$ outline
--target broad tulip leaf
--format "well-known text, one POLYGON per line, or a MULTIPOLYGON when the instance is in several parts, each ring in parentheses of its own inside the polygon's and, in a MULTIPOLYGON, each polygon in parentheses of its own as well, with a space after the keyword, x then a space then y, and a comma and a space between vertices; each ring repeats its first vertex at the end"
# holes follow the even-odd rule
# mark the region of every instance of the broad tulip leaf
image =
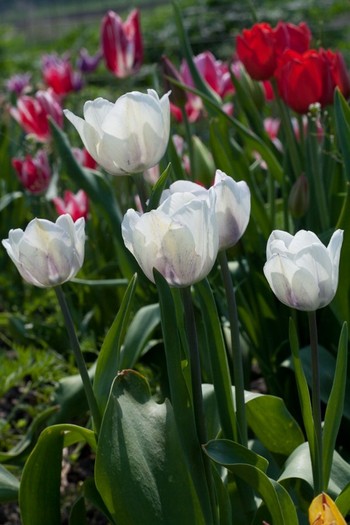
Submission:
POLYGON ((335 502, 340 512, 345 516, 350 513, 350 482, 349 482, 336 499, 335 502))
POLYGON ((52 525, 60 525, 60 497, 61 475, 62 449, 76 443, 88 443, 92 449, 96 449, 94 432, 79 426, 67 424, 49 426, 42 432, 35 447, 29 457, 24 467, 20 486, 19 499, 22 521, 23 525, 42 525, 46 523, 52 525))
POLYGON ((160 323, 160 314, 159 303, 144 306, 138 310, 128 328, 121 351, 120 364, 120 369, 133 368, 141 355, 147 341, 155 329, 160 323))
POLYGON ((36 446, 29 457, 25 465, 22 476, 20 488, 19 499, 22 521, 23 525, 41 525, 45 524, 56 525, 61 525, 60 510, 60 495, 61 473, 62 451, 64 439, 63 432, 54 432, 48 427, 41 435, 36 446))
POLYGON ((337 437, 343 414, 347 373, 348 336, 347 323, 344 323, 339 342, 338 349, 335 372, 332 389, 328 401, 324 421, 323 434, 323 476, 324 486, 327 487, 330 475, 334 451, 337 437))
MULTIPOLYGON (((311 463, 310 458, 309 445, 306 441, 296 449, 287 460, 283 472, 278 481, 284 483, 291 480, 302 480, 309 486, 310 492, 310 496, 312 495, 313 479, 311 463)), ((329 485, 327 491, 333 499, 337 497, 350 481, 350 465, 335 450, 334 454, 329 485)))
POLYGON ((242 480, 259 494, 266 506, 271 516, 274 525, 298 525, 298 521, 295 507, 293 502, 285 489, 280 485, 266 475, 264 471, 267 467, 267 461, 262 457, 247 449, 242 455, 237 447, 238 444, 233 442, 230 444, 225 440, 216 440, 208 443, 203 449, 213 461, 225 467, 233 474, 242 480), (251 452, 250 458, 248 458, 247 452, 251 452), (260 467, 264 467, 262 471, 260 467))
MULTIPOLYGON (((282 399, 274 396, 248 392, 246 390, 245 398, 248 424, 255 434, 257 438, 264 446, 268 450, 273 453, 289 456, 295 448, 304 442, 304 437, 299 425, 287 409, 282 399)), ((207 384, 203 384, 203 395, 205 403, 206 417, 210 423, 211 435, 216 434, 221 431, 220 424, 217 414, 214 386, 207 384)), ((234 398, 234 387, 232 387, 233 396, 234 398)))
POLYGON ((211 523, 202 514, 180 443, 172 407, 168 401, 158 405, 151 397, 147 382, 140 374, 131 370, 125 370, 118 375, 113 384, 103 420, 97 449, 95 477, 97 487, 109 511, 118 525, 152 525, 156 524, 176 525, 180 523, 184 525, 203 524, 211 523))
POLYGON ((288 410, 283 400, 277 396, 249 393, 249 391, 246 395, 247 418, 248 424, 256 436, 267 449, 274 453, 289 456, 295 448, 304 442, 304 438, 303 433, 300 427, 288 410))
POLYGON ((132 303, 137 283, 137 277, 136 273, 130 281, 115 319, 105 338, 99 353, 96 366, 96 370, 94 378, 93 388, 100 411, 103 413, 108 399, 110 389, 113 381, 120 369, 120 351, 123 339, 125 333, 131 310, 132 303))
POLYGON ((208 442, 203 448, 210 458, 215 462, 228 468, 232 465, 239 464, 245 464, 257 467, 261 471, 266 472, 268 465, 268 461, 263 457, 234 441, 223 439, 216 439, 208 442))
POLYGON ((4 467, 0 464, 0 503, 3 503, 13 501, 17 501, 18 498, 19 482, 15 476, 4 467))

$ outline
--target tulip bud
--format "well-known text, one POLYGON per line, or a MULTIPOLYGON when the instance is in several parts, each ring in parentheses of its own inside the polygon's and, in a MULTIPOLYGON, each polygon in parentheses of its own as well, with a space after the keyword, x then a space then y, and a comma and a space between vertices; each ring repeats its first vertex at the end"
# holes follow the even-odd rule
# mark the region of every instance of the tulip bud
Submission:
POLYGON ((207 186, 211 184, 212 179, 212 175, 215 171, 215 166, 213 158, 211 153, 198 136, 193 135, 192 139, 193 153, 193 165, 190 167, 191 171, 191 175, 193 179, 207 186))
POLYGON ((335 230, 327 248, 312 231, 299 230, 294 236, 284 231, 274 230, 268 239, 266 251, 267 261, 264 266, 264 274, 273 292, 282 303, 293 308, 304 311, 313 311, 329 304, 334 297, 338 285, 339 265, 341 248, 343 240, 343 230, 335 230))
POLYGON ((121 96, 114 104, 102 98, 98 98, 93 101, 87 101, 84 105, 84 119, 77 116, 68 110, 63 110, 66 116, 76 128, 81 137, 85 147, 96 162, 112 175, 126 175, 132 173, 138 173, 156 165, 164 155, 168 142, 170 130, 169 92, 160 99, 156 91, 149 89, 147 94, 134 91, 121 96))
POLYGON ((8 239, 3 239, 2 243, 24 280, 40 288, 52 287, 63 283, 73 278, 81 268, 84 260, 85 230, 84 231, 85 222, 83 218, 79 219, 74 223, 71 216, 67 214, 59 217, 54 223, 45 219, 33 218, 24 231, 20 229, 14 229, 10 230, 8 239))
POLYGON ((183 80, 180 74, 170 60, 164 55, 162 55, 160 64, 162 73, 163 74, 164 90, 166 92, 171 91, 170 98, 171 102, 178 106, 182 107, 186 104, 187 100, 187 95, 184 89, 171 82, 172 79, 182 84, 183 80))
POLYGON ((309 508, 308 515, 309 513, 309 525, 346 525, 346 522, 333 500, 325 493, 321 493, 316 497, 313 500, 309 508))
POLYGON ((294 218, 299 218, 303 217, 308 210, 309 206, 309 185, 308 180, 304 174, 299 176, 299 177, 293 185, 290 193, 288 202, 289 208, 291 213, 294 218))

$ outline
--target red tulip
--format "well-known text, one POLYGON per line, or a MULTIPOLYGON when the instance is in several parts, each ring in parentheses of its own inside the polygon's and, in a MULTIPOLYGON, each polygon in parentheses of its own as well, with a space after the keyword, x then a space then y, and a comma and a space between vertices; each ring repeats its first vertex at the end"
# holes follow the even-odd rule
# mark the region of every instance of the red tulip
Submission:
POLYGON ((330 64, 327 60, 324 54, 314 50, 309 50, 302 54, 287 49, 280 58, 278 67, 275 74, 277 81, 279 94, 286 104, 298 113, 307 113, 309 109, 310 104, 317 102, 323 107, 331 103, 333 99, 333 95, 335 84, 331 71, 330 64))
POLYGON ((58 214, 62 215, 67 213, 71 215, 72 219, 75 221, 82 217, 85 219, 87 218, 88 210, 88 199, 87 195, 83 190, 79 190, 76 195, 70 191, 64 191, 64 198, 56 197, 52 199, 58 214))
POLYGON ((63 113, 59 102, 56 96, 51 89, 44 91, 38 91, 34 97, 25 95, 18 98, 17 102, 17 106, 10 109, 11 114, 23 128, 25 132, 34 136, 39 142, 46 142, 50 137, 50 131, 48 117, 49 116, 61 127, 63 127, 63 113))
POLYGON ((139 11, 135 9, 130 14, 125 23, 114 11, 109 11, 102 20, 101 41, 102 49, 106 65, 109 70, 113 72, 116 77, 121 78, 125 78, 138 70, 142 64, 143 58, 143 44, 140 25, 139 11))
POLYGON ((40 194, 46 191, 51 181, 51 171, 47 155, 44 150, 39 150, 34 157, 27 155, 24 159, 16 158, 12 158, 12 165, 15 169, 18 177, 24 187, 32 194, 40 194))
MULTIPOLYGON (((340 89, 345 98, 348 98, 350 94, 350 82, 349 73, 346 67, 344 59, 340 52, 333 52, 330 50, 322 50, 321 48, 320 53, 328 63, 330 69, 330 73, 334 84, 340 89)), ((333 99, 333 91, 332 96, 330 103, 332 103, 333 99)))
POLYGON ((277 66, 278 57, 287 49, 293 50, 302 53, 308 49, 311 38, 311 33, 308 27, 304 22, 297 25, 281 22, 280 21, 274 29, 267 23, 256 23, 251 29, 245 29, 236 39, 236 49, 238 57, 244 65, 249 75, 256 80, 269 80, 273 75, 277 66))
POLYGON ((268 80, 273 74, 277 65, 277 61, 275 49, 275 34, 271 26, 267 23, 259 23, 254 25, 251 29, 244 29, 242 33, 236 37, 236 51, 239 59, 245 67, 249 75, 256 80, 268 80))
POLYGON ((300 53, 303 53, 309 49, 311 38, 311 32, 306 23, 302 22, 298 25, 286 23, 280 21, 274 30, 275 38, 275 47, 277 54, 281 54, 286 49, 290 49, 300 53))
POLYGON ((65 95, 73 91, 77 91, 81 88, 83 83, 80 73, 74 72, 68 57, 60 57, 54 53, 50 55, 45 55, 42 60, 42 71, 44 80, 48 86, 52 88, 57 95, 65 95))

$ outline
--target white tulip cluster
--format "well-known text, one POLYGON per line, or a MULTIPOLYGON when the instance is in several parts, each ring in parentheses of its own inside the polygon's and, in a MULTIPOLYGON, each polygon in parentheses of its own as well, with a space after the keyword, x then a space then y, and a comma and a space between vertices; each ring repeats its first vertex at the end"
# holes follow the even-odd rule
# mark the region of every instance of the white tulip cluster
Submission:
POLYGON ((184 287, 199 281, 208 275, 214 264, 219 250, 233 246, 243 234, 248 224, 250 212, 250 193, 247 185, 243 181, 236 183, 232 178, 217 169, 214 185, 208 190, 197 184, 186 181, 178 181, 173 184, 163 193, 159 207, 155 210, 142 214, 130 209, 126 213, 122 225, 122 233, 126 247, 132 252, 147 277, 154 282, 153 269, 159 271, 171 286, 184 287))

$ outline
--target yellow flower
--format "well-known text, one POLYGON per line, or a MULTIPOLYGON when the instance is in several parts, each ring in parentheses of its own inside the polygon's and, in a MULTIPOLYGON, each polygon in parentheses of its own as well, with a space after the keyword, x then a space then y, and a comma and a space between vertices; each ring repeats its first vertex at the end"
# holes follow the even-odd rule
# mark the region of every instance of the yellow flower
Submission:
POLYGON ((310 525, 346 525, 346 522, 343 517, 333 500, 325 493, 321 493, 313 500, 309 508, 309 521, 310 525))

